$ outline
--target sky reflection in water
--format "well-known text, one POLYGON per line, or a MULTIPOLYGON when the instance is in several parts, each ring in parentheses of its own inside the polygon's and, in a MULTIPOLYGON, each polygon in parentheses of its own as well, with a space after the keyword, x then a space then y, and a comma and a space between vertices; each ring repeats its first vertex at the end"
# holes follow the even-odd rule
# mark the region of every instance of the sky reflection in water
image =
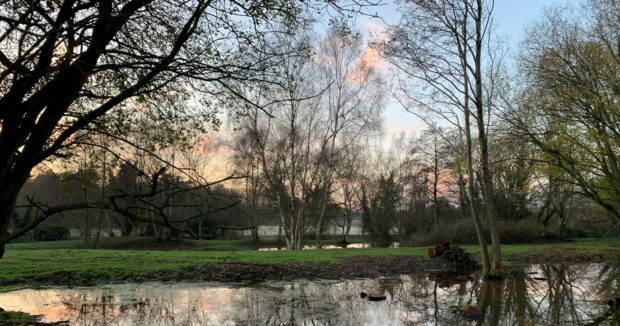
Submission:
POLYGON ((7 310, 19 310, 35 314, 43 314, 46 321, 70 320, 72 325, 298 325, 464 325, 473 324, 496 325, 616 325, 620 323, 620 312, 612 310, 601 300, 620 296, 620 266, 604 264, 576 265, 536 265, 515 270, 502 282, 485 283, 477 278, 453 277, 435 274, 422 274, 376 279, 329 281, 270 282, 257 285, 225 285, 218 283, 178 283, 166 284, 156 283, 113 285, 93 288, 26 290, 0 293, 0 306, 7 310), (454 306, 478 305, 485 314, 484 322, 471 322, 464 319, 454 306), (388 300, 380 302, 368 302, 359 297, 360 291, 385 292, 388 300))

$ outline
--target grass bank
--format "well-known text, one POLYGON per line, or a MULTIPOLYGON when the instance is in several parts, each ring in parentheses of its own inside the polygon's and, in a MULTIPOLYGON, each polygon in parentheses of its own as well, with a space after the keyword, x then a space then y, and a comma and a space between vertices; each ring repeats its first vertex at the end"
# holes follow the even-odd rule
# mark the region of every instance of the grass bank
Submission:
MULTIPOLYGON (((4 257, 0 261, 0 290, 7 290, 19 287, 34 287, 44 285, 89 285, 112 282, 194 279, 243 280, 245 267, 250 266, 248 278, 257 280, 273 277, 284 279, 295 276, 304 277, 315 270, 319 277, 330 277, 329 271, 334 271, 334 277, 344 277, 348 275, 342 269, 351 268, 351 277, 368 277, 398 272, 399 268, 404 268, 403 273, 412 270, 424 270, 424 264, 429 264, 430 260, 424 258, 428 247, 375 248, 291 251, 260 251, 252 250, 212 251, 190 250, 152 250, 78 249, 78 242, 62 241, 58 242, 17 243, 9 245, 4 257), (397 262, 406 257, 412 258, 404 267, 397 262), (219 278, 220 274, 234 273, 230 278, 219 278), (274 275, 267 275, 262 272, 269 269, 274 275), (298 273, 287 274, 287 270, 298 270, 298 273), (251 277, 251 273, 259 273, 258 277, 251 277)), ((592 261, 613 260, 618 261, 620 257, 620 239, 585 239, 568 243, 545 244, 506 245, 501 248, 508 262, 592 261)), ((228 247, 239 243, 231 242, 236 240, 208 240, 201 244, 207 247, 228 247)), ((463 246, 469 253, 477 254, 477 246, 463 246)), ((434 264, 428 268, 438 268, 434 264)))

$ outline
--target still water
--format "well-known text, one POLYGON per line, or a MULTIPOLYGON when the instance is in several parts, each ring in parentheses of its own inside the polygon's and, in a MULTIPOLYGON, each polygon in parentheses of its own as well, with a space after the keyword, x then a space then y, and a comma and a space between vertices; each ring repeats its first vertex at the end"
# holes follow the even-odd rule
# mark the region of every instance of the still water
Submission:
POLYGON ((0 307, 9 310, 19 310, 44 316, 44 321, 68 320, 71 325, 476 325, 620 325, 620 310, 606 305, 608 299, 620 296, 620 266, 605 264, 581 264, 577 265, 533 265, 513 270, 502 282, 483 282, 476 276, 427 274, 405 275, 390 278, 325 281, 269 282, 254 285, 234 285, 218 283, 153 283, 113 285, 90 288, 23 290, 0 293, 0 307), (460 311, 469 305, 477 306, 484 315, 484 320, 468 321, 460 311), (360 291, 384 293, 387 297, 386 301, 374 302, 363 300, 359 297, 360 291))

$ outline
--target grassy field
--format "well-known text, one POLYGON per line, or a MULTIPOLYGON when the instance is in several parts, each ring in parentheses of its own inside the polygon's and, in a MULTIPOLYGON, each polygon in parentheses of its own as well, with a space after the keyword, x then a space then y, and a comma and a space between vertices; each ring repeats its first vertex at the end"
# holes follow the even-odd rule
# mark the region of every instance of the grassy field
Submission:
MULTIPOLYGON (((0 261, 0 290, 8 290, 16 287, 37 286, 39 281, 61 274, 71 278, 71 284, 81 284, 80 280, 96 280, 100 283, 133 280, 140 275, 150 275, 159 270, 181 270, 188 267, 207 264, 231 263, 273 264, 303 262, 324 262, 333 263, 359 256, 411 255, 426 256, 427 247, 380 248, 286 251, 232 250, 228 251, 178 250, 121 250, 99 249, 77 249, 82 242, 76 241, 59 241, 57 242, 39 242, 10 244, 4 256, 0 261)), ((532 255, 556 252, 599 254, 611 254, 620 256, 620 239, 585 239, 568 243, 546 244, 506 245, 501 248, 508 261, 512 255, 528 254, 532 255)), ((235 240, 207 240, 200 246, 227 248, 246 243, 235 240)), ((476 255, 477 246, 463 246, 468 251, 476 255)), ((127 239, 117 239, 113 241, 130 241, 127 239)))

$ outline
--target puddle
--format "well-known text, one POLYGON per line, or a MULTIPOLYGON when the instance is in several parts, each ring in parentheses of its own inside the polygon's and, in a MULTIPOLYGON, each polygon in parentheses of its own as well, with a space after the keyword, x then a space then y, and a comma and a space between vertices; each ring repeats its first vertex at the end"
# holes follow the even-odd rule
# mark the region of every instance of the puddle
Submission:
POLYGON ((68 320, 73 325, 463 325, 474 324, 497 325, 607 325, 620 323, 620 312, 605 305, 605 299, 620 296, 620 266, 604 264, 582 264, 578 265, 532 265, 513 271, 501 282, 482 282, 477 276, 429 274, 406 275, 388 278, 327 281, 268 282, 253 286, 216 283, 155 283, 110 285, 91 288, 23 290, 0 293, 0 308, 44 315, 45 322, 68 320), (460 311, 469 305, 478 307, 483 315, 483 321, 468 321, 460 311), (359 295, 362 291, 383 293, 386 297, 385 301, 373 302, 362 300, 359 295))

